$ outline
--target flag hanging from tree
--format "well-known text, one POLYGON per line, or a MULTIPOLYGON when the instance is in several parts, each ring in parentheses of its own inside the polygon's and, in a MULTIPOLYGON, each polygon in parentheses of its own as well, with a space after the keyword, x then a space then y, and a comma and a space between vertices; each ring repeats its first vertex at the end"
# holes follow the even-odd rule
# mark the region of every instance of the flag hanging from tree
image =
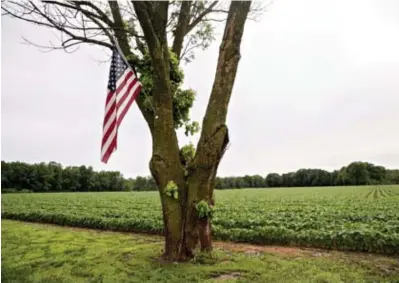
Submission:
POLYGON ((107 163, 111 155, 117 149, 117 141, 118 129, 124 117, 135 99, 140 93, 142 87, 133 69, 128 64, 120 50, 116 45, 113 50, 113 51, 109 75, 108 86, 105 107, 105 113, 103 125, 103 132, 101 148, 101 161, 107 163))

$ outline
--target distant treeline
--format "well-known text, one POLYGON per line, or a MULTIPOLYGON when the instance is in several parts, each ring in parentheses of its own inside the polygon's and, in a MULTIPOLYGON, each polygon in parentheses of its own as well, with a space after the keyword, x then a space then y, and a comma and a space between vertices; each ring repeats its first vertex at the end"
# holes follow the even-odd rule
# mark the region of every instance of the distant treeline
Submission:
MULTIPOLYGON (((9 162, 1 161, 1 182, 2 192, 24 191, 29 192, 64 192, 107 191, 142 191, 157 190, 155 180, 151 177, 124 178, 120 172, 114 171, 94 171, 92 167, 80 166, 63 167, 56 162, 33 164, 29 164, 21 162, 9 162)), ((395 184, 399 184, 399 170, 391 170, 365 162, 353 162, 348 165, 332 172, 319 169, 301 169, 297 171, 284 174, 271 173, 264 177, 257 175, 238 177, 216 177, 215 189, 282 187, 336 186, 343 185, 395 184)))

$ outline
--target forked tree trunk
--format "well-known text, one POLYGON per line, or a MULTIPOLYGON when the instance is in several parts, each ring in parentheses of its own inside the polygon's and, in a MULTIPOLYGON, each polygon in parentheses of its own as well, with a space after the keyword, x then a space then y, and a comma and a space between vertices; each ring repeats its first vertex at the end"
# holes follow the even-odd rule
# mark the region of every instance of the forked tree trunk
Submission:
POLYGON ((201 200, 206 201, 210 206, 214 204, 213 194, 215 178, 220 161, 224 153, 229 140, 226 122, 227 110, 240 58, 240 46, 246 19, 251 5, 251 1, 232 1, 229 11, 223 38, 221 43, 216 73, 214 82, 206 113, 203 121, 201 135, 194 158, 187 168, 188 174, 184 175, 184 168, 180 161, 177 138, 173 123, 172 97, 169 74, 169 56, 165 31, 166 27, 168 5, 163 2, 154 2, 150 4, 139 1, 133 1, 137 16, 142 27, 151 57, 154 70, 154 90, 153 95, 156 117, 152 120, 145 117, 151 129, 153 148, 150 169, 159 189, 162 206, 164 224, 165 242, 164 256, 169 259, 183 261, 192 257, 198 245, 205 251, 212 251, 212 242, 211 219, 207 218, 200 219, 195 205, 201 200), (163 192, 169 181, 174 181, 179 189, 179 200, 170 197, 163 192), (148 11, 155 7, 157 11, 156 17, 148 11))
MULTIPOLYGON (((63 16, 66 20, 69 14, 81 14, 85 22, 89 20, 113 41, 112 35, 115 36, 124 54, 133 63, 140 60, 130 48, 130 38, 135 36, 136 46, 144 55, 147 51, 151 58, 153 70, 153 89, 147 89, 152 95, 154 109, 149 110, 144 101, 144 97, 140 95, 136 101, 140 110, 148 125, 152 136, 152 157, 150 163, 150 169, 159 189, 162 206, 165 236, 165 257, 172 260, 186 260, 194 255, 194 251, 199 244, 202 250, 208 251, 212 249, 211 219, 207 217, 200 219, 196 207, 199 201, 204 201, 210 205, 214 204, 213 194, 215 178, 219 164, 229 141, 226 119, 228 106, 240 58, 240 45, 247 16, 251 5, 251 1, 231 1, 223 38, 221 43, 215 79, 203 123, 201 134, 193 160, 185 168, 180 159, 178 142, 173 117, 173 91, 171 86, 169 48, 167 37, 167 28, 175 28, 172 49, 180 59, 183 45, 188 34, 200 23, 207 20, 207 16, 219 2, 214 0, 208 7, 193 5, 192 1, 181 3, 177 23, 169 18, 169 1, 131 1, 144 35, 144 45, 141 36, 135 33, 135 24, 127 24, 122 17, 118 1, 108 1, 113 20, 109 19, 108 12, 90 1, 47 1, 43 11, 33 2, 15 5, 22 9, 14 17, 50 27, 67 34, 69 39, 63 41, 63 48, 69 41, 69 47, 81 41, 109 47, 113 46, 90 36, 78 36, 73 27, 62 24, 62 14, 59 21, 50 14, 50 7, 60 6, 66 9, 63 16), (178 200, 167 195, 164 190, 171 180, 178 186, 179 196, 178 200), (33 18, 28 20, 25 16, 33 18)), ((82 30, 87 31, 83 24, 82 30)))

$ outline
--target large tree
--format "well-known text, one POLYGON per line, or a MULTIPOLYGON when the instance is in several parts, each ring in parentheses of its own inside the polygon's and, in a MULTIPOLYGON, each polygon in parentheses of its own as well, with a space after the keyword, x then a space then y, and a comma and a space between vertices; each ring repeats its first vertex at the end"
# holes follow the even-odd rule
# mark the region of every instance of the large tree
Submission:
POLYGON ((228 129, 226 125, 227 110, 235 79, 240 58, 240 46, 246 21, 250 11, 251 1, 232 1, 226 9, 225 3, 196 1, 111 1, 107 2, 79 1, 2 1, 2 9, 4 13, 19 19, 60 31, 60 45, 50 44, 50 48, 71 51, 82 43, 86 43, 111 48, 115 37, 131 65, 136 67, 143 85, 143 91, 136 101, 149 128, 152 138, 152 155, 149 168, 158 186, 162 205, 165 240, 164 256, 173 260, 185 260, 192 257, 199 243, 202 250, 212 250, 211 231, 211 219, 214 203, 213 192, 217 169, 229 142, 228 129), (195 92, 182 89, 183 75, 179 67, 181 61, 191 61, 194 57, 193 50, 198 47, 206 48, 214 38, 212 21, 226 21, 224 33, 220 47, 216 73, 197 147, 189 146, 179 149, 176 130, 181 127, 186 127, 186 134, 192 134, 199 130, 198 123, 190 122, 189 110, 193 103, 195 92))

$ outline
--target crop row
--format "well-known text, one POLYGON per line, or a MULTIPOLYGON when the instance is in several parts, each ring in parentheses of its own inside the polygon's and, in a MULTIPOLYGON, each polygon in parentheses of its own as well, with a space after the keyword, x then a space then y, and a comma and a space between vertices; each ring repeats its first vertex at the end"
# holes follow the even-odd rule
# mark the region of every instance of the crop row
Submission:
MULTIPOLYGON (((216 239, 259 244, 270 244, 289 245, 347 250, 376 252, 390 254, 399 253, 399 187, 377 189, 370 187, 322 188, 307 188, 264 190, 216 191, 216 211, 213 221, 213 232, 216 239), (384 197, 373 198, 365 197, 370 190, 376 191, 384 197)), ((151 192, 144 193, 69 193, 47 194, 18 194, 2 195, 2 218, 49 223, 61 225, 109 230, 153 233, 162 234, 162 217, 158 194, 151 192)))

